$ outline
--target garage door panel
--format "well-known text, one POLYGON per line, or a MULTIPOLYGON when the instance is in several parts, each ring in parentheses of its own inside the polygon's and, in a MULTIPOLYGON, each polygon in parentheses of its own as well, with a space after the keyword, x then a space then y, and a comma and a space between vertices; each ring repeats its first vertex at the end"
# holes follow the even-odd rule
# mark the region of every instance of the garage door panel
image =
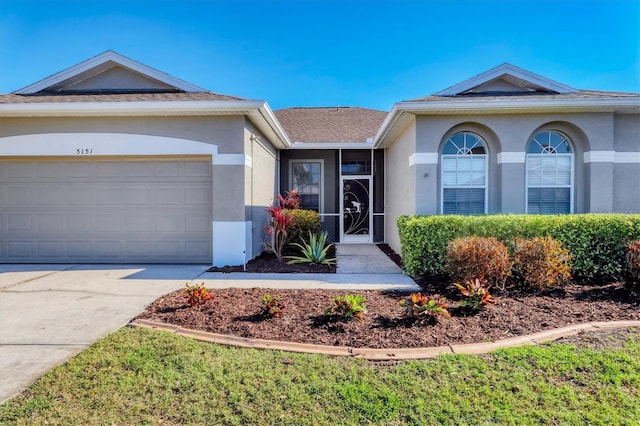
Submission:
POLYGON ((210 178, 212 171, 210 164, 205 162, 188 162, 184 164, 185 168, 185 177, 205 177, 210 178))
POLYGON ((23 233, 29 233, 33 231, 33 224, 32 215, 27 213, 28 214, 8 214, 8 232, 23 233))
POLYGON ((143 187, 144 186, 134 187, 125 187, 125 203, 131 205, 141 205, 150 204, 154 202, 154 197, 153 190, 147 186, 143 187))
POLYGON ((2 206, 14 206, 18 208, 23 207, 30 207, 33 199, 32 193, 34 189, 25 184, 20 185, 12 184, 8 184, 3 189, 3 193, 2 206))
POLYGON ((37 241, 37 254, 40 258, 52 260, 57 260, 62 258, 64 253, 63 248, 63 243, 58 241, 37 241))
POLYGON ((67 241, 67 254, 69 258, 73 260, 94 258, 93 245, 92 241, 67 241))
POLYGON ((63 233, 65 230, 65 223, 64 216, 60 214, 37 214, 36 217, 37 224, 36 229, 39 234, 50 233, 63 233))
POLYGON ((43 184, 32 188, 35 192, 35 196, 33 200, 35 206, 44 207, 55 207, 64 205, 65 196, 63 188, 61 188, 57 185, 47 184, 43 184))
POLYGON ((8 241, 8 255, 12 258, 20 259, 29 258, 33 258, 33 243, 30 241, 8 241))
POLYGON ((24 161, 0 161, 0 263, 54 262, 93 263, 134 263, 138 262, 189 263, 209 262, 211 258, 211 158, 199 159, 117 160, 41 161, 35 163, 24 161))
POLYGON ((95 176, 98 178, 116 178, 121 179, 123 172, 123 163, 119 161, 102 161, 96 163, 94 168, 95 176))

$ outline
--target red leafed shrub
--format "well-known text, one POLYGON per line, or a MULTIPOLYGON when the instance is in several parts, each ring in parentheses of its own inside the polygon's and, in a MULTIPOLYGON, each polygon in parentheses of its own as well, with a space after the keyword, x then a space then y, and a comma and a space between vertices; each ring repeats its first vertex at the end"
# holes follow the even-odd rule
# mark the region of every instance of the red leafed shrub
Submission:
POLYGON ((626 247, 626 254, 625 277, 626 283, 628 287, 640 290, 640 240, 629 241, 626 247))
POLYGON ((436 321, 438 317, 450 317, 450 314, 447 309, 446 298, 436 295, 431 296, 420 293, 411 293, 408 298, 404 299, 399 302, 400 306, 404 308, 403 316, 409 318, 415 319, 426 318, 433 321, 436 321))
POLYGON ((483 280, 476 279, 467 281, 463 284, 455 283, 453 284, 461 293, 464 299, 460 305, 473 309, 480 310, 485 308, 487 304, 496 304, 496 299, 490 294, 488 284, 483 280))
POLYGON ((512 263, 505 245, 493 237, 481 237, 473 236, 452 240, 447 247, 447 259, 446 270, 456 282, 464 282, 476 279, 486 281, 489 285, 503 290, 507 279, 511 273, 512 263))
POLYGON ((271 294, 267 293, 262 297, 262 302, 264 310, 264 315, 271 317, 280 318, 285 307, 285 305, 281 298, 281 296, 279 295, 272 296, 271 294))
POLYGON ((297 190, 293 189, 287 193, 287 197, 277 196, 278 205, 267 208, 266 210, 269 216, 268 224, 264 228, 267 235, 264 245, 267 250, 274 253, 279 261, 283 261, 283 254, 287 241, 289 230, 294 217, 287 213, 300 208, 300 198, 297 190))
POLYGON ((201 305, 210 300, 213 300, 214 298, 213 294, 208 289, 204 287, 204 282, 199 285, 195 285, 191 286, 187 283, 185 289, 183 290, 188 302, 190 306, 197 306, 201 305))
POLYGON ((552 286, 561 285, 572 279, 571 272, 571 256, 568 250, 564 248, 561 242, 550 237, 538 237, 530 239, 524 239, 516 238, 514 246, 514 274, 517 282, 531 289, 535 289, 540 290, 552 286))

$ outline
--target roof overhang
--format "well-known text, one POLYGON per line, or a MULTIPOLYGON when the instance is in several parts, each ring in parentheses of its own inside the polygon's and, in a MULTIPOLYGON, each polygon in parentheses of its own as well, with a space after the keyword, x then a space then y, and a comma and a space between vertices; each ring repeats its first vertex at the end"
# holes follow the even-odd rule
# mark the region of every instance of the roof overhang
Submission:
POLYGON ((374 147, 379 148, 386 148, 416 115, 464 115, 557 113, 604 112, 633 113, 640 113, 640 95, 621 98, 588 98, 564 99, 490 100, 451 100, 420 102, 400 102, 395 104, 383 122, 374 140, 374 147))
POLYGON ((371 149, 375 147, 372 141, 370 142, 326 142, 322 143, 294 142, 291 144, 290 149, 305 150, 326 150, 330 149, 334 150, 341 149, 371 149))
POLYGON ((16 103, 0 104, 0 117, 137 117, 160 116, 210 116, 241 115, 245 116, 252 122, 254 126, 279 148, 288 148, 291 144, 287 135, 267 103, 263 101, 247 100, 237 100, 233 101, 153 101, 101 102, 67 102, 45 103, 16 103))

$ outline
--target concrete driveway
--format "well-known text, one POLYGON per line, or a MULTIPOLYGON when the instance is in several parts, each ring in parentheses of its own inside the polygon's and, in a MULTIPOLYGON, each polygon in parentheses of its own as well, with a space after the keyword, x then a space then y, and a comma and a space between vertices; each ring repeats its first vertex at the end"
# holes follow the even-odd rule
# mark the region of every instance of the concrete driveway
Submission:
POLYGON ((16 395, 48 370, 62 363, 99 339, 126 324, 156 298, 174 290, 203 275, 208 266, 202 265, 98 265, 0 265, 0 403, 16 395))

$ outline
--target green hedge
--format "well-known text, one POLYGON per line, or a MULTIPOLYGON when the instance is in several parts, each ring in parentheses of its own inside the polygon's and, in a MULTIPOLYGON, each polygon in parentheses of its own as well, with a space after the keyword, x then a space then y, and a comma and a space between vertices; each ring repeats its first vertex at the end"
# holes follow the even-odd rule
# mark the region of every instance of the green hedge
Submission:
POLYGON ((572 273, 577 280, 614 280, 622 278, 625 262, 625 246, 629 241, 640 238, 640 214, 580 214, 578 215, 501 215, 479 216, 402 216, 397 219, 403 260, 406 272, 412 276, 443 273, 446 260, 446 249, 448 242, 456 238, 475 235, 488 237, 493 236, 512 247, 514 237, 530 238, 550 236, 560 241, 570 251, 573 258, 572 273))
POLYGON ((293 218, 288 230, 287 237, 285 243, 285 250, 286 254, 294 254, 298 251, 295 247, 291 247, 291 243, 301 243, 301 239, 308 243, 309 236, 309 232, 314 233, 318 233, 320 229, 320 215, 316 212, 312 210, 298 209, 291 210, 286 210, 286 214, 293 218))

